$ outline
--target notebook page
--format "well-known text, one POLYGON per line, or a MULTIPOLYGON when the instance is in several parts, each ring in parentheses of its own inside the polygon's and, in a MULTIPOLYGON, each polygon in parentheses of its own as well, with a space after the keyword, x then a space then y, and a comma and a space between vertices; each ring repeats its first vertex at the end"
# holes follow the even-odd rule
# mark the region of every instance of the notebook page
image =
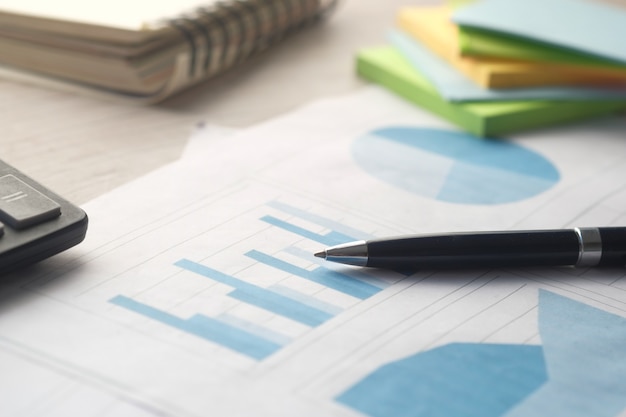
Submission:
POLYGON ((192 11, 196 8, 215 4, 216 0, 196 0, 162 1, 136 0, 132 1, 116 0, 93 2, 88 2, 73 0, 61 0, 52 2, 44 0, 26 0, 22 1, 0 0, 0 12, 64 21, 135 31, 148 29, 154 24, 164 19, 169 19, 178 17, 184 13, 192 11))

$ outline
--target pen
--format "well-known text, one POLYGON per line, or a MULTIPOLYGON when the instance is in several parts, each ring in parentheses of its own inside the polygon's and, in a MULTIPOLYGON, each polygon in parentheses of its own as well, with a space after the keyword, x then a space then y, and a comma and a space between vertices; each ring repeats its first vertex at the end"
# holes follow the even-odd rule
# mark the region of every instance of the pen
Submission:
POLYGON ((330 247, 314 255, 333 262, 359 266, 393 269, 405 267, 425 269, 491 267, 572 266, 626 266, 626 227, 601 227, 599 228, 580 228, 556 230, 503 231, 485 232, 415 235, 353 242, 330 247))

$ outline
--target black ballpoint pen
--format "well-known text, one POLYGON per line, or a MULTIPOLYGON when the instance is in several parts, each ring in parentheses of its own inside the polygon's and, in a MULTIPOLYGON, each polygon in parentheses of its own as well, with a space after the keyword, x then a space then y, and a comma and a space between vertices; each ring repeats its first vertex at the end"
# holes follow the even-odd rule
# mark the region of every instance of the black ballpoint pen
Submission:
POLYGON ((553 230, 507 231, 401 236, 401 237, 352 242, 327 248, 314 255, 330 261, 352 265, 392 269, 405 268, 433 269, 452 268, 498 267, 566 266, 626 266, 626 227, 602 227, 600 228, 581 228, 553 230))

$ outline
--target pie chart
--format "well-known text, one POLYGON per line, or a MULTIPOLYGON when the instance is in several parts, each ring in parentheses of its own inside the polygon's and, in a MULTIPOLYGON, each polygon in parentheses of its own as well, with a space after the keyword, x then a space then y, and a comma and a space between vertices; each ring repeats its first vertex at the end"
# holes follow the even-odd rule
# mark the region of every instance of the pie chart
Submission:
POLYGON ((483 139, 463 132, 413 127, 387 127, 371 131, 355 140, 352 146, 352 154, 355 161, 360 167, 372 176, 391 185, 415 194, 450 203, 477 205, 492 205, 516 202, 533 197, 553 187, 560 180, 559 172, 549 160, 535 151, 506 140, 483 139))

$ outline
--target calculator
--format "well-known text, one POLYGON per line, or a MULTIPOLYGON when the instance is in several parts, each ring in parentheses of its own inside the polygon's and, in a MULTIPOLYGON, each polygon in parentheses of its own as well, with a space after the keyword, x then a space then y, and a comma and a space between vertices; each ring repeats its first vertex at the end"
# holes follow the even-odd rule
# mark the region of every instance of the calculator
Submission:
POLYGON ((0 275, 45 259, 78 244, 85 238, 89 218, 83 210, 69 202, 6 163, 0 160, 0 275))

